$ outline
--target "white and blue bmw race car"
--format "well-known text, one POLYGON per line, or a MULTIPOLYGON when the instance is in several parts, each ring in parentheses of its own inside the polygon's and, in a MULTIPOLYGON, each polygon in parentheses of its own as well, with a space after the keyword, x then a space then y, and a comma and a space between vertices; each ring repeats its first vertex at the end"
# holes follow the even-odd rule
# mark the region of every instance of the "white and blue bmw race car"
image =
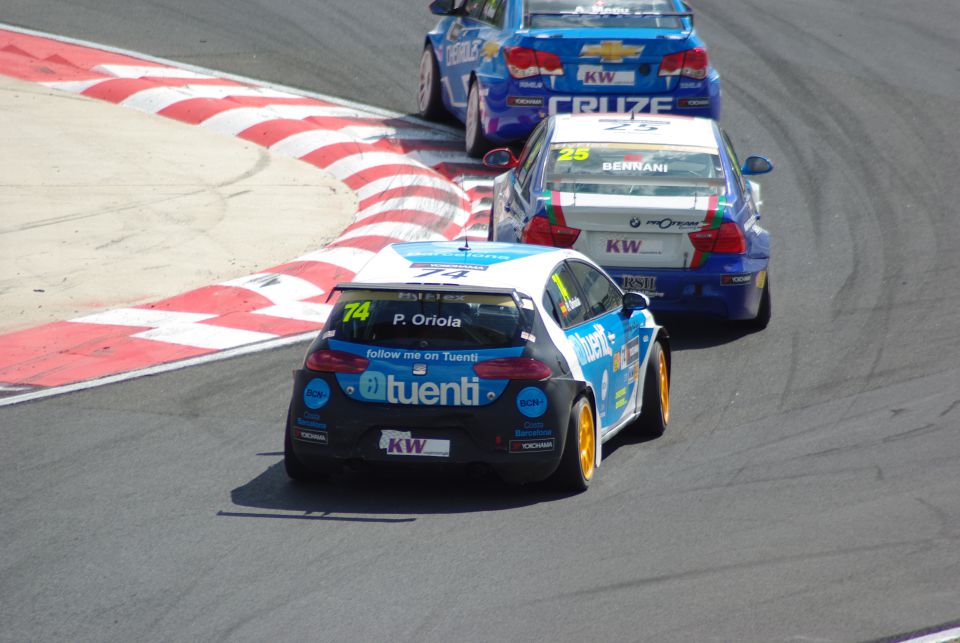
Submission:
POLYGON ((623 291, 592 261, 574 250, 501 243, 426 242, 390 245, 375 256, 350 283, 338 285, 339 297, 322 331, 310 346, 303 367, 297 371, 285 434, 285 468, 293 480, 312 479, 352 465, 444 465, 491 469, 510 482, 532 482, 552 477, 558 488, 574 491, 586 490, 601 460, 601 445, 629 425, 653 436, 662 434, 669 420, 670 347, 666 330, 656 324, 643 294, 623 291))

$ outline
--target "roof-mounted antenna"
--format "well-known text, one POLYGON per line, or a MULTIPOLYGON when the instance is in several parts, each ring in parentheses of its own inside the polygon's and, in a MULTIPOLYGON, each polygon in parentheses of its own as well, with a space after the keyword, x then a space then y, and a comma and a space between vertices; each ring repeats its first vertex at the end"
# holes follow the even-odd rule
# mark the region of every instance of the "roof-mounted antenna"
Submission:
POLYGON ((458 248, 461 252, 462 251, 466 252, 471 250, 470 246, 469 245, 469 240, 465 232, 464 237, 464 245, 458 248))

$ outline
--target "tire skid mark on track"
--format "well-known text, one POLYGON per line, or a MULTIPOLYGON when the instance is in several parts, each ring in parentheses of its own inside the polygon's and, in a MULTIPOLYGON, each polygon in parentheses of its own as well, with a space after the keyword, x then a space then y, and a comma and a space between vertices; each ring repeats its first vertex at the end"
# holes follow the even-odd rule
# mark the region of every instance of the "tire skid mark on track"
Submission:
MULTIPOLYGON (((822 205, 829 190, 834 190, 846 205, 838 212, 846 226, 852 249, 849 258, 851 264, 844 280, 832 294, 831 323, 843 325, 847 329, 859 328, 859 340, 847 347, 845 357, 834 361, 832 378, 840 389, 861 391, 867 386, 872 373, 882 359, 882 343, 875 340, 878 335, 886 337, 890 326, 889 311, 883 306, 884 276, 890 265, 897 265, 897 250, 883 233, 892 218, 889 205, 880 194, 858 187, 884 185, 888 182, 874 162, 884 156, 885 149, 860 125, 857 115, 845 105, 836 85, 821 80, 816 73, 787 59, 771 47, 761 45, 762 39, 753 37, 750 28, 719 12, 710 16, 755 52, 750 63, 766 66, 781 87, 775 89, 765 85, 751 97, 755 105, 767 103, 766 114, 770 117, 776 104, 793 106, 790 116, 800 119, 814 135, 817 143, 816 154, 822 156, 827 149, 842 161, 838 165, 850 174, 838 177, 822 176, 818 182, 809 181, 806 193, 812 195, 810 204, 816 245, 821 249, 829 235, 826 229, 828 212, 822 205), (856 233, 864 230, 866 221, 870 222, 870 234, 864 235, 856 233), (849 374, 865 372, 869 374, 852 381, 849 374)), ((806 41, 813 40, 836 55, 845 55, 826 41, 753 3, 747 3, 764 24, 773 22, 780 33, 793 33, 806 41)), ((815 168, 818 164, 812 160, 799 166, 815 168)), ((800 144, 801 149, 811 149, 809 140, 800 144)), ((788 397, 792 391, 784 390, 783 397, 788 397)))
POLYGON ((36 389, 64 386, 255 345, 268 347, 280 340, 320 329, 330 308, 327 297, 337 282, 350 280, 374 251, 391 242, 423 239, 486 238, 486 207, 490 192, 491 173, 461 153, 456 137, 445 130, 372 109, 299 95, 284 90, 182 68, 173 63, 152 61, 15 30, 0 29, 0 73, 227 133, 324 169, 363 197, 355 220, 338 238, 323 248, 256 274, 204 287, 150 304, 109 311, 0 336, 0 404, 36 396, 36 389))

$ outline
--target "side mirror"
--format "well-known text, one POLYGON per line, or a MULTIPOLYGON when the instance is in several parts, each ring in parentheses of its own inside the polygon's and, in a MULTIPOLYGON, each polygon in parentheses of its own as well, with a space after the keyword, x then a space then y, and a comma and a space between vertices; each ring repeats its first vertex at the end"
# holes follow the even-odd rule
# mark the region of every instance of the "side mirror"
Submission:
POLYGON ((757 175, 769 173, 773 170, 773 164, 767 158, 759 156, 751 156, 746 159, 741 171, 742 175, 757 175))
POLYGON ((429 6, 431 13, 442 16, 448 15, 452 15, 456 12, 455 7, 455 0, 433 0, 429 6))
POLYGON ((493 169, 511 169, 517 167, 519 161, 510 149, 506 148, 496 148, 486 153, 482 160, 484 166, 493 169))
POLYGON ((622 306, 624 314, 629 315, 637 310, 646 310, 649 306, 649 298, 643 293, 633 291, 629 291, 624 293, 622 306))

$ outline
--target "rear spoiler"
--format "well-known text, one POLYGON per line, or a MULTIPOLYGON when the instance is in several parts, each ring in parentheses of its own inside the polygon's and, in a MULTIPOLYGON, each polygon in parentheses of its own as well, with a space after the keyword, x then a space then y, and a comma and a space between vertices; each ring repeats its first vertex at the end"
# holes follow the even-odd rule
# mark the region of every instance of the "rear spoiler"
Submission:
POLYGON ((372 283, 350 282, 348 283, 338 283, 330 293, 327 299, 336 291, 363 290, 387 292, 410 291, 437 293, 452 293, 497 295, 510 296, 521 311, 524 307, 519 294, 515 288, 480 286, 464 286, 460 284, 449 284, 391 283, 372 283))
POLYGON ((612 12, 608 13, 604 12, 572 11, 527 11, 524 16, 524 22, 528 23, 531 16, 577 17, 595 17, 612 18, 635 17, 647 17, 651 18, 662 17, 688 18, 691 22, 691 28, 694 24, 694 15, 693 11, 677 12, 612 12))
POLYGON ((724 178, 690 178, 672 177, 668 178, 660 177, 645 177, 577 175, 552 176, 547 182, 552 184, 563 183, 576 183, 618 185, 643 185, 689 187, 724 187, 726 183, 724 178))

